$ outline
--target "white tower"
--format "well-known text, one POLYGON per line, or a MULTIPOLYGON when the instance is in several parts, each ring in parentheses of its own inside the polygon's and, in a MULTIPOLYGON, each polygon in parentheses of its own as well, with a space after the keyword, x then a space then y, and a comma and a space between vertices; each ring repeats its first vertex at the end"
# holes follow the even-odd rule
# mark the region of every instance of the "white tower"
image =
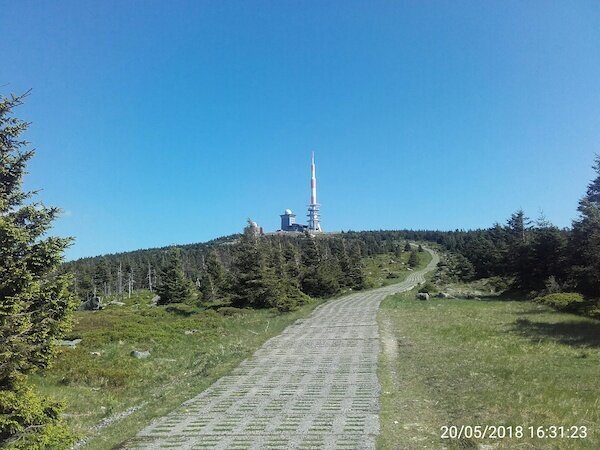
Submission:
POLYGON ((311 198, 310 203, 308 207, 308 227, 309 231, 316 232, 321 232, 320 217, 320 206, 317 202, 316 179, 316 171, 314 157, 314 151, 312 152, 311 167, 311 198))

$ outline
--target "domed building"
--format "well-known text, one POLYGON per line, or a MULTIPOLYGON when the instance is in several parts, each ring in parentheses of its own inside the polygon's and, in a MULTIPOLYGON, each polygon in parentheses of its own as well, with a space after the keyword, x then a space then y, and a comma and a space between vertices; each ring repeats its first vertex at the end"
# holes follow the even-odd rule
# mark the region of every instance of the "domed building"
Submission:
POLYGON ((303 232, 308 226, 296 223, 296 216, 290 209, 286 209, 282 215, 280 215, 281 219, 281 231, 288 231, 303 232))

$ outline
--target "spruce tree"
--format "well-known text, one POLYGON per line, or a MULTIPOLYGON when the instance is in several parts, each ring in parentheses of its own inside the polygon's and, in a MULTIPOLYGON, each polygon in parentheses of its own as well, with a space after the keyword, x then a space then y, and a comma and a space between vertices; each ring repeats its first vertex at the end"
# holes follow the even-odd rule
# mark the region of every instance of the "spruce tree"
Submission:
POLYGON ((191 281, 187 279, 184 273, 181 255, 181 251, 178 247, 169 251, 166 265, 160 275, 160 282, 157 288, 157 293, 160 297, 158 304, 163 305, 173 303, 193 303, 197 298, 194 287, 191 281))
POLYGON ((404 247, 404 251, 406 252, 410 252, 412 251, 412 247, 409 242, 406 242, 404 247))
POLYGON ((350 246, 349 254, 350 268, 350 286, 352 289, 359 290, 365 289, 367 286, 366 277, 363 269, 360 246, 357 242, 356 244, 350 246))
POLYGON ((569 244, 570 254, 573 267, 571 271, 580 289, 585 293, 595 296, 600 296, 600 154, 595 159, 594 168, 597 174, 596 178, 589 184, 586 194, 579 203, 578 209, 580 216, 573 224, 571 240, 569 244))
POLYGON ((28 143, 20 137, 29 124, 12 116, 14 108, 22 104, 23 96, 0 97, 0 446, 17 449, 68 448, 73 439, 60 419, 61 405, 40 395, 28 383, 27 374, 49 367, 56 354, 57 340, 68 330, 75 301, 69 291, 70 275, 57 275, 57 269, 62 260, 64 250, 71 244, 71 239, 45 236, 59 212, 58 208, 46 207, 38 203, 26 203, 35 193, 22 191, 22 181, 26 165, 34 154, 34 150, 24 150, 28 143))
POLYGON ((200 278, 200 284, 199 288, 204 301, 214 301, 224 296, 228 286, 226 273, 216 251, 212 250, 208 254, 205 261, 205 269, 200 278))
POLYGON ((256 233, 251 220, 248 220, 248 224, 235 250, 234 267, 235 280, 233 288, 232 305, 239 307, 249 306, 256 308, 266 308, 276 306, 277 302, 282 300, 284 293, 283 288, 273 272, 267 267, 266 251, 259 241, 259 237, 256 233))
POLYGON ((411 251, 408 261, 408 265, 412 268, 413 268, 417 267, 419 262, 418 261, 417 252, 413 250, 414 251, 411 251))

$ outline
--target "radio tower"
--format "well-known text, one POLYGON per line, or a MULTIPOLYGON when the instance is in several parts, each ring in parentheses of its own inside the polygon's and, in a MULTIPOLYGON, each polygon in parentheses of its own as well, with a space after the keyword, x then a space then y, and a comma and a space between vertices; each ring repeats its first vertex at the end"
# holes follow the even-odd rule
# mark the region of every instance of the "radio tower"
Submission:
POLYGON ((316 187, 316 173, 314 157, 314 151, 312 152, 311 167, 311 201, 308 207, 308 227, 309 231, 314 232, 321 232, 320 217, 320 206, 317 202, 316 187))

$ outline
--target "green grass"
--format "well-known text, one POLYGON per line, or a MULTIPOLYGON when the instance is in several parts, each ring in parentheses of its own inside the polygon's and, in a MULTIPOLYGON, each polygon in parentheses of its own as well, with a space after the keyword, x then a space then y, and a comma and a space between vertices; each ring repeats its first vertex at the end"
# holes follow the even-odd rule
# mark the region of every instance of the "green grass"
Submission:
POLYGON ((124 306, 110 306, 98 312, 80 311, 75 314, 75 326, 69 338, 82 338, 82 342, 74 349, 64 347, 52 368, 34 377, 34 382, 42 392, 65 402, 68 423, 79 436, 89 438, 88 449, 108 449, 133 436, 154 418, 168 413, 184 401, 200 392, 248 357, 269 338, 280 333, 286 326, 307 315, 319 302, 311 303, 292 313, 279 314, 271 310, 244 310, 225 316, 213 311, 202 311, 187 316, 165 311, 165 307, 150 307, 150 292, 140 292, 124 306), (137 405, 145 405, 132 415, 97 432, 90 432, 91 428, 103 420, 137 405), (131 356, 132 350, 148 350, 152 353, 149 359, 139 360, 131 356))
MULTIPOLYGON (((386 286, 392 284, 402 281, 410 273, 408 264, 407 264, 410 254, 409 252, 403 252, 400 256, 390 253, 372 256, 365 258, 365 272, 367 276, 367 282, 369 286, 376 287, 386 286)), ((415 270, 425 267, 431 259, 431 255, 427 252, 417 252, 419 263, 415 270)))
POLYGON ((435 299, 426 302, 414 300, 414 291, 389 297, 382 304, 378 319, 381 327, 383 344, 379 370, 382 392, 381 432, 377 446, 382 449, 411 448, 477 448, 477 444, 489 444, 499 448, 525 448, 600 449, 600 382, 600 321, 553 311, 546 307, 529 302, 488 299, 481 300, 435 299), (469 439, 441 440, 439 428, 445 425, 523 425, 527 431, 528 426, 587 426, 588 438, 580 440, 531 438, 494 440, 469 439))

